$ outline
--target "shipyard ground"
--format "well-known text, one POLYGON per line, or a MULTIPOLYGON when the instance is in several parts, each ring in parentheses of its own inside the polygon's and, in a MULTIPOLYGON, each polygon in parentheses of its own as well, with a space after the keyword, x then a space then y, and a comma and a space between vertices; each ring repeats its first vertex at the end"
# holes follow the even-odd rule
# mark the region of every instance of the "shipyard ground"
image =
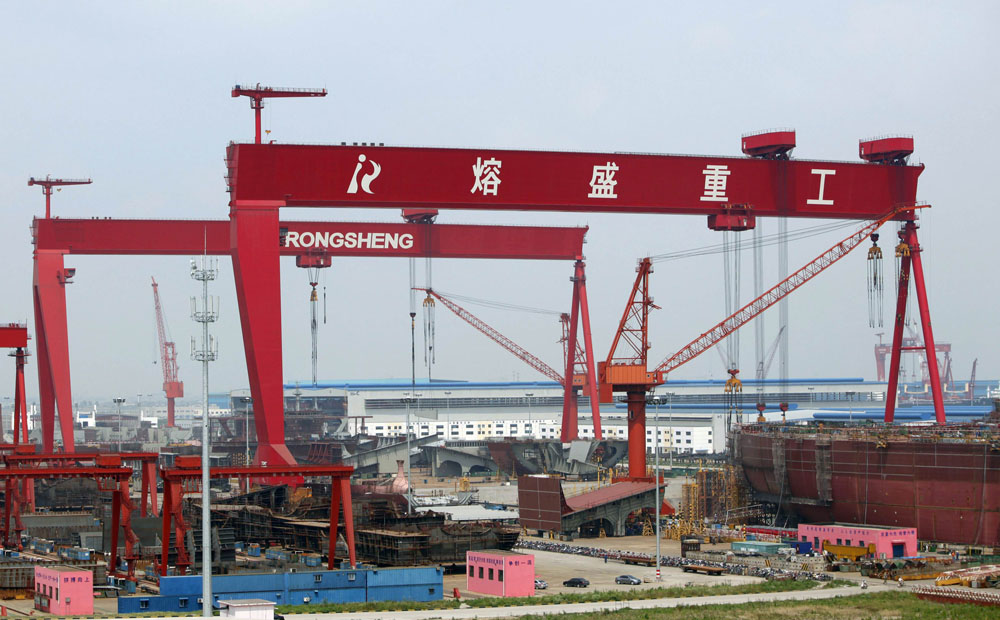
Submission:
MULTIPOLYGON (((627 573, 642 579, 653 576, 656 570, 650 567, 627 565, 610 559, 606 564, 603 559, 590 557, 549 552, 524 550, 536 557, 536 577, 545 580, 549 586, 547 590, 536 592, 543 595, 598 590, 626 590, 659 587, 681 586, 687 583, 702 585, 726 584, 735 585, 760 582, 761 578, 735 575, 711 576, 684 572, 678 568, 662 567, 661 572, 662 580, 659 584, 650 582, 634 586, 614 584, 614 578, 627 573), (585 590, 563 587, 562 582, 573 577, 584 577, 590 581, 590 586, 585 590)), ((609 549, 655 553, 655 538, 650 536, 629 536, 612 538, 578 539, 569 544, 609 549)), ((483 596, 466 591, 466 575, 445 575, 444 588, 446 595, 450 595, 457 586, 462 598, 476 598, 483 596)), ((661 543, 661 554, 680 556, 680 542, 664 539, 661 543)), ((729 549, 729 544, 703 545, 703 549, 729 549)), ((523 540, 545 540, 541 538, 522 536, 523 540)))

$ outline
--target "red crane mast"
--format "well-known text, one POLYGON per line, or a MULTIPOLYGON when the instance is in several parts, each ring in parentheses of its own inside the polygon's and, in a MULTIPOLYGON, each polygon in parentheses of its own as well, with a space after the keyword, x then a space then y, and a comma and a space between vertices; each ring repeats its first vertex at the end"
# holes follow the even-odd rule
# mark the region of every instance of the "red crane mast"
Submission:
POLYGON ((166 328, 158 292, 158 285, 152 277, 152 285, 159 345, 163 378, 163 388, 167 401, 167 427, 174 427, 175 399, 183 397, 183 383, 178 378, 178 369, 175 343, 169 339, 166 328))

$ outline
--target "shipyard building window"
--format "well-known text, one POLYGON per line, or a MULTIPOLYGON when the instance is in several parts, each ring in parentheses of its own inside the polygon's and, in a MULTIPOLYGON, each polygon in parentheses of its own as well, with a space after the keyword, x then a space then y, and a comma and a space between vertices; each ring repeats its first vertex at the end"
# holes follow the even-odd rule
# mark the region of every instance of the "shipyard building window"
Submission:
POLYGON ((320 583, 322 580, 322 575, 320 574, 315 574, 314 577, 314 582, 316 583, 320 583))
POLYGON ((687 444, 691 444, 692 442, 693 441, 689 439, 687 440, 686 441, 687 444))
POLYGON ((494 578, 494 570, 493 568, 489 568, 488 571, 488 580, 492 581, 494 578))
POLYGON ((149 600, 147 599, 141 599, 139 605, 140 609, 148 609, 149 605, 149 600))
POLYGON ((479 579, 483 579, 484 577, 484 569, 481 565, 479 568, 478 566, 478 575, 479 579))
POLYGON ((498 581, 503 582, 504 580, 504 570, 502 569, 498 569, 498 581))
POLYGON ((188 606, 188 598, 184 597, 178 599, 178 607, 181 608, 187 608, 188 606))

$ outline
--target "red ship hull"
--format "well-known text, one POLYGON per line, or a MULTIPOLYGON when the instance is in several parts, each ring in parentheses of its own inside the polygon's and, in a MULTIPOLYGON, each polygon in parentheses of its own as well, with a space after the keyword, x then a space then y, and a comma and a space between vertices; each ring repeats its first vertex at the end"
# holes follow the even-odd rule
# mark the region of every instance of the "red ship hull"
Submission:
POLYGON ((980 429, 961 431, 895 431, 800 430, 779 431, 749 427, 737 430, 733 439, 734 455, 759 499, 779 502, 805 522, 839 522, 916 528, 921 540, 1000 547, 1000 450, 995 433, 980 429))

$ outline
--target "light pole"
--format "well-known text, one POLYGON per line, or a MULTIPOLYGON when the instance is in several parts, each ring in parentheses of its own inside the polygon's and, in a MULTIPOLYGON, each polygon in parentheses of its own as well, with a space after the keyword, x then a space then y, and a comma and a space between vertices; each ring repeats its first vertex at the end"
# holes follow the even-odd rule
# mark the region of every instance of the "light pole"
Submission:
POLYGON ((656 582, 661 580, 660 568, 661 554, 660 511, 661 507, 660 492, 660 485, 661 481, 660 470, 660 447, 659 443, 660 431, 658 419, 658 415, 661 398, 654 396, 654 467, 655 493, 655 525, 656 547, 656 582))
POLYGON ((117 410, 117 425, 118 447, 118 452, 121 453, 122 449, 122 429, 121 406, 127 400, 123 397, 115 397, 112 401, 116 404, 117 410))
MULTIPOLYGON (((535 394, 527 391, 525 394, 527 403, 528 423, 527 427, 531 428, 532 427, 531 404, 531 399, 535 394)), ((532 431, 530 436, 533 436, 533 427, 532 431)), ((527 429, 526 427, 526 433, 527 429)))
POLYGON ((200 267, 195 260, 191 260, 191 277, 202 284, 202 299, 200 307, 195 298, 191 297, 191 314, 194 321, 202 324, 202 348, 198 349, 192 336, 192 359, 202 362, 202 395, 203 407, 201 425, 202 455, 201 461, 202 475, 201 519, 202 539, 202 616, 208 618, 213 616, 212 571, 212 537, 210 507, 211 496, 210 481, 210 428, 209 405, 209 363, 216 360, 218 356, 217 344, 209 334, 209 323, 215 322, 218 317, 218 300, 210 298, 208 294, 208 282, 216 279, 218 272, 216 260, 208 260, 207 253, 202 257, 200 267))
POLYGON ((446 398, 446 439, 450 439, 450 397, 453 391, 444 391, 446 398))
MULTIPOLYGON (((252 407, 252 397, 241 397, 241 400, 244 404, 245 412, 245 438, 246 442, 245 449, 245 459, 244 466, 250 466, 251 462, 251 457, 249 443, 249 420, 252 407)), ((248 476, 245 480, 245 492, 250 493, 250 480, 248 476)))
POLYGON ((412 489, 411 466, 410 441, 410 409, 411 393, 404 393, 404 401, 406 409, 405 422, 406 450, 406 457, 405 461, 406 469, 406 476, 408 488, 407 491, 407 514, 412 515, 412 489))
POLYGON ((673 463, 674 441, 674 433, 672 425, 672 399, 673 393, 667 393, 668 399, 668 407, 669 425, 670 441, 669 445, 670 449, 669 456, 669 465, 672 474, 673 463))

